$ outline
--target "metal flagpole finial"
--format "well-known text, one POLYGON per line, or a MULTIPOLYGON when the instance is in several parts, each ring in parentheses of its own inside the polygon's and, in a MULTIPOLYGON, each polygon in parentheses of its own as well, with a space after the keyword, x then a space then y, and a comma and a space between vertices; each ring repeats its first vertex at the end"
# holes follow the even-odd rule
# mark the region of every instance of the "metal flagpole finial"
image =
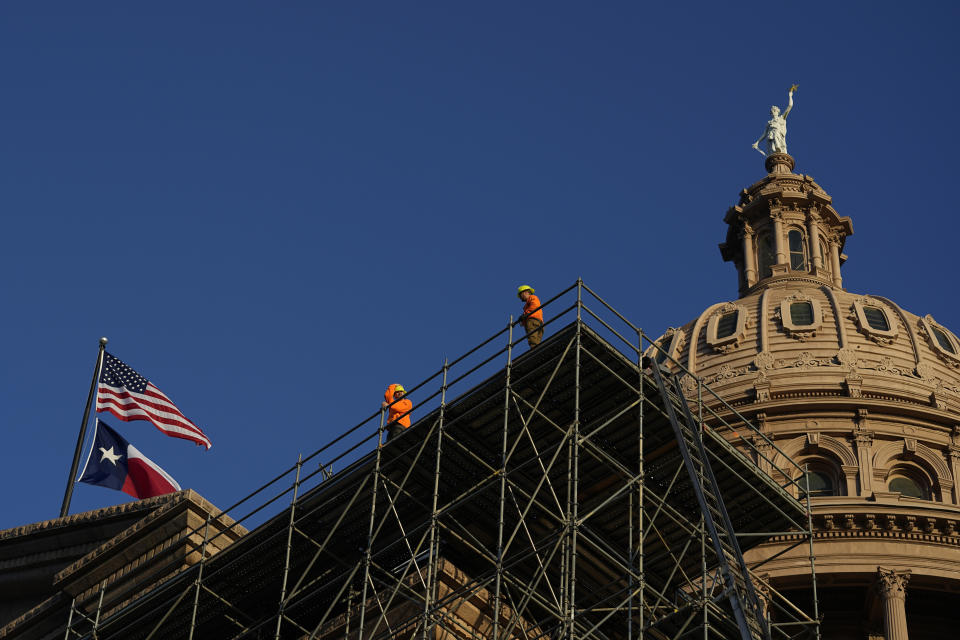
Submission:
POLYGON ((106 337, 102 337, 99 339, 99 343, 101 346, 105 346, 108 342, 108 338, 106 337))

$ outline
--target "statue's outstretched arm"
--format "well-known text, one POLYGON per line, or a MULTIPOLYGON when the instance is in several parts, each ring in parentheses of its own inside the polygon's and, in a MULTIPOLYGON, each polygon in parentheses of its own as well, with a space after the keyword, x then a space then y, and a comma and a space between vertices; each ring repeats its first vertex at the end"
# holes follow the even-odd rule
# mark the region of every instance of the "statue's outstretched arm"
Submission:
POLYGON ((788 99, 788 105, 782 113, 782 117, 785 119, 792 109, 793 105, 793 94, 799 86, 794 84, 789 90, 788 99))

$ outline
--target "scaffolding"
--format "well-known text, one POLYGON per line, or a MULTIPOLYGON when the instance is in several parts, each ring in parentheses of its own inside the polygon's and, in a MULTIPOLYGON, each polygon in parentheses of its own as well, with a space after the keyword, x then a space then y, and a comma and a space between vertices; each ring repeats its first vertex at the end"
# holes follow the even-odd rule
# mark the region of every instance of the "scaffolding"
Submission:
POLYGON ((238 524, 269 516, 263 524, 221 552, 211 556, 209 518, 197 550, 202 560, 137 597, 138 588, 107 585, 72 604, 63 637, 108 640, 338 638, 369 640, 384 638, 604 639, 733 638, 764 640, 819 638, 811 517, 803 470, 782 456, 788 467, 775 465, 776 446, 741 414, 660 350, 658 344, 580 281, 544 303, 547 339, 527 350, 521 325, 512 318, 501 330, 409 391, 414 424, 386 443, 386 410, 381 410, 271 480, 227 510, 238 524), (775 537, 791 540, 810 549, 809 612, 801 609, 761 578, 760 567, 747 565, 743 553, 775 537))

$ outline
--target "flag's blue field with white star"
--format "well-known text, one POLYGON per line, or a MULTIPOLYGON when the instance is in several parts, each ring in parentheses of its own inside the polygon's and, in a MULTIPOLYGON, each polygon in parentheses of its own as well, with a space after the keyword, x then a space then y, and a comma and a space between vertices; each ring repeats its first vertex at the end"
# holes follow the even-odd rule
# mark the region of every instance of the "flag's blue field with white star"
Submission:
POLYGON ((97 420, 94 441, 79 481, 122 491, 136 498, 141 499, 169 493, 181 490, 180 485, 170 475, 104 422, 97 420))

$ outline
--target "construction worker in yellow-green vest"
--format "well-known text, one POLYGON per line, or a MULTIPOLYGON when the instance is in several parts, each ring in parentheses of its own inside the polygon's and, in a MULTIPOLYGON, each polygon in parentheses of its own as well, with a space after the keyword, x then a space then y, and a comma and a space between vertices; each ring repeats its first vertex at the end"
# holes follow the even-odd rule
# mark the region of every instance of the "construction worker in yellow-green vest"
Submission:
POLYGON ((538 345, 541 341, 543 337, 543 315, 539 298, 535 294, 535 290, 528 285, 523 285, 518 288, 517 292, 518 296, 524 304, 523 313, 521 316, 520 321, 525 328, 528 345, 532 348, 538 345))

